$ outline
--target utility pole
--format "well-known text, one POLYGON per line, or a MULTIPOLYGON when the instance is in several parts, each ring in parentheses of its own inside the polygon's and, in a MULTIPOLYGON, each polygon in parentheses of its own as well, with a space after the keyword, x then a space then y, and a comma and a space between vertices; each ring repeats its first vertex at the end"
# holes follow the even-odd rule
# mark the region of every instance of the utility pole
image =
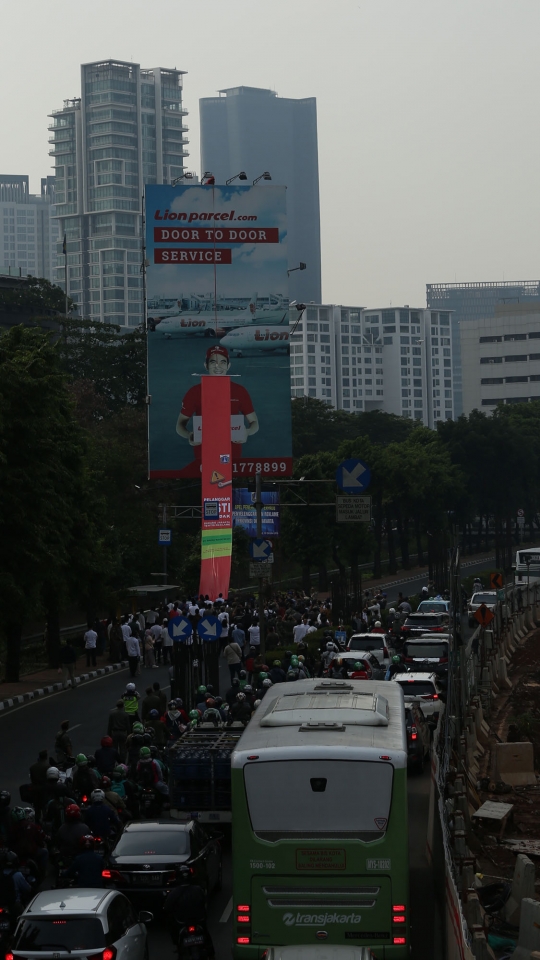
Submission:
MULTIPOLYGON (((263 592, 264 580, 261 575, 259 578, 258 607, 260 635, 260 655, 263 661, 266 654, 265 644, 266 638, 266 622, 264 612, 264 601, 263 592)), ((257 473, 255 478, 256 482, 256 496, 255 501, 257 524, 257 537, 262 539, 262 509, 263 505, 262 498, 262 480, 261 473, 257 473)))
MULTIPOLYGON (((163 547, 163 582, 164 588, 167 584, 167 554, 168 546, 165 544, 163 547)), ((163 511, 162 516, 162 525, 164 529, 166 528, 167 518, 167 505, 165 502, 162 506, 163 511)))

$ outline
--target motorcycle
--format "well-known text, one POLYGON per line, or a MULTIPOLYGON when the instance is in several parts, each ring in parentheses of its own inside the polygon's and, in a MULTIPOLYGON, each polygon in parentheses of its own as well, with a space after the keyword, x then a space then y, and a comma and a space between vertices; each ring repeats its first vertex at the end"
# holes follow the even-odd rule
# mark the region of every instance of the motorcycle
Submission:
POLYGON ((177 944, 178 956, 179 960, 214 960, 215 954, 212 940, 205 924, 198 923, 180 925, 178 935, 177 944))
POLYGON ((142 787, 139 796, 139 815, 141 819, 152 819, 160 815, 162 804, 154 789, 150 787, 142 787))

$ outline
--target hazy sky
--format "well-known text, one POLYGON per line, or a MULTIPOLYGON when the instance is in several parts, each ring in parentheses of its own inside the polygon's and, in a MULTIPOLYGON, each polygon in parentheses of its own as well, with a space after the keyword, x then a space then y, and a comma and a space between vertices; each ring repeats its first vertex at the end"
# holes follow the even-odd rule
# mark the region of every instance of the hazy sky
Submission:
POLYGON ((48 154, 47 114, 66 98, 80 95, 80 63, 112 58, 186 70, 184 93, 190 131, 190 168, 199 171, 198 100, 222 88, 241 84, 274 88, 281 97, 317 97, 323 263, 323 300, 372 307, 403 303, 425 304, 425 282, 538 279, 540 96, 540 3, 536 0, 207 0, 103 0, 59 2, 48 0, 12 0, 2 6, 0 173, 29 173, 32 192, 39 192, 39 178, 51 172, 48 154))

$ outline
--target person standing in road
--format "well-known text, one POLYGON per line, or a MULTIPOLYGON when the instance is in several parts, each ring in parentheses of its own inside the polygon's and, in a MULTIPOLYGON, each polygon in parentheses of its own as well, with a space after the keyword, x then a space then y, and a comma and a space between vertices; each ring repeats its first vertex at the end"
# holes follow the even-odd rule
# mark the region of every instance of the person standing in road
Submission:
POLYGON ((126 740, 131 731, 131 720, 124 708, 124 700, 121 699, 117 701, 116 708, 110 711, 107 731, 113 742, 113 746, 117 751, 121 761, 124 760, 126 753, 126 740))
POLYGON ((240 646, 233 639, 223 648, 223 657, 226 659, 230 674, 231 684, 234 678, 234 677, 238 675, 240 669, 242 657, 242 651, 240 646))
POLYGON ((63 720, 60 726, 60 729, 57 733, 55 739, 55 750, 58 767, 65 769, 72 764, 73 756, 72 742, 68 734, 70 724, 68 720, 63 720))
POLYGON ((140 646, 139 639, 131 634, 131 630, 127 624, 130 633, 129 636, 125 637, 125 641, 130 672, 131 677, 135 677, 139 669, 140 661, 140 646))
POLYGON ((91 624, 88 624, 88 629, 84 635, 84 643, 86 654, 86 666, 96 666, 96 649, 98 636, 96 631, 92 628, 91 624))
POLYGON ((60 648, 59 659, 63 676, 63 686, 66 690, 68 686, 68 678, 71 682, 71 688, 75 690, 75 667, 77 658, 77 654, 75 649, 69 640, 60 648))
POLYGON ((256 647, 258 649, 260 645, 260 629, 259 625, 258 620, 254 620, 253 624, 248 628, 249 640, 250 646, 256 647))
POLYGON ((37 761, 29 767, 29 771, 32 790, 32 800, 35 810, 37 819, 41 820, 42 815, 45 805, 45 800, 47 793, 47 770, 49 769, 48 752, 45 748, 39 752, 37 761))
POLYGON ((161 629, 161 639, 163 658, 163 664, 169 663, 172 664, 173 660, 173 640, 168 629, 168 620, 164 620, 161 629))

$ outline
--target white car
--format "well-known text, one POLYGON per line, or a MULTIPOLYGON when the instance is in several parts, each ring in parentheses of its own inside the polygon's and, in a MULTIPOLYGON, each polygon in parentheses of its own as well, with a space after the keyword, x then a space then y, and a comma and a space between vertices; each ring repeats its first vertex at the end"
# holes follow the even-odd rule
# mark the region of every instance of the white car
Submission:
POLYGON ((440 711, 440 689, 435 674, 410 672, 394 674, 393 680, 401 685, 405 701, 417 701, 421 708, 422 712, 426 718, 437 718, 440 711))
POLYGON ((387 647, 385 635, 380 633, 367 633, 361 633, 353 634, 349 640, 347 646, 347 651, 351 651, 355 650, 373 653, 378 659, 380 663, 388 665, 389 661, 389 652, 387 647))
POLYGON ((489 610, 493 610, 495 608, 497 601, 497 591, 490 591, 484 590, 484 591, 473 593, 473 594, 468 604, 468 619, 470 627, 477 626, 477 622, 474 616, 475 612, 484 604, 489 610))
POLYGON ((39 955, 40 960, 58 960, 95 957, 101 960, 148 960, 146 923, 153 919, 153 915, 145 910, 137 914, 128 899, 118 891, 99 888, 69 888, 42 891, 32 899, 19 918, 10 952, 16 960, 39 955))

